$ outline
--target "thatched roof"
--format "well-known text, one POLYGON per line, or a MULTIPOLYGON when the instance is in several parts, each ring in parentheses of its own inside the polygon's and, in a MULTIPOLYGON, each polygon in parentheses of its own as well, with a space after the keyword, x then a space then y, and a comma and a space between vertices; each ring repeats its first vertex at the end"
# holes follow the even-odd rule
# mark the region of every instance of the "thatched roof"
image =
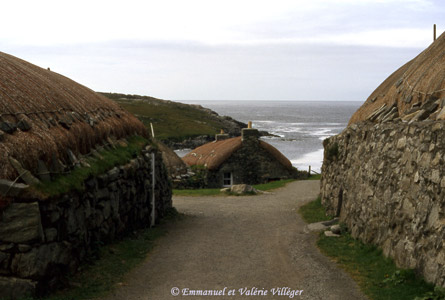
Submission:
POLYGON ((426 49, 415 58, 404 65, 388 77, 369 97, 366 101, 350 119, 349 124, 367 120, 372 121, 389 121, 393 120, 412 121, 420 121, 426 119, 435 120, 438 116, 444 104, 439 100, 445 97, 445 32, 426 49))
POLYGON ((183 160, 171 149, 161 142, 160 141, 156 141, 160 151, 162 152, 162 155, 163 161, 166 167, 168 172, 170 176, 175 176, 187 173, 187 166, 183 160))
MULTIPOLYGON (((243 144, 241 136, 229 139, 211 142, 201 146, 195 149, 182 158, 188 166, 202 165, 211 170, 215 170, 231 156, 235 152, 242 147, 243 144)), ((278 150, 276 148, 265 142, 260 140, 259 145, 264 149, 284 166, 290 170, 292 166, 291 162, 278 150)))
POLYGON ((0 179, 15 180, 19 175, 15 168, 11 166, 9 158, 13 158, 21 163, 24 168, 33 172, 37 167, 39 159, 48 165, 56 158, 64 162, 68 159, 68 149, 76 155, 88 153, 95 146, 102 143, 109 137, 121 138, 135 133, 146 136, 146 130, 141 122, 110 100, 79 84, 63 76, 49 70, 44 69, 10 55, 0 52, 0 179))

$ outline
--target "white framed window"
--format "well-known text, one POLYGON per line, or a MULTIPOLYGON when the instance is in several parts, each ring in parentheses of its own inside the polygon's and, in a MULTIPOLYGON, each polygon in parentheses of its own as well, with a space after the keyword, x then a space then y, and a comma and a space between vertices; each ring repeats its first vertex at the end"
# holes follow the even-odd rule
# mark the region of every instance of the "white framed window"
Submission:
POLYGON ((223 175, 223 186, 226 187, 231 187, 233 183, 233 178, 232 173, 228 172, 225 172, 223 175))

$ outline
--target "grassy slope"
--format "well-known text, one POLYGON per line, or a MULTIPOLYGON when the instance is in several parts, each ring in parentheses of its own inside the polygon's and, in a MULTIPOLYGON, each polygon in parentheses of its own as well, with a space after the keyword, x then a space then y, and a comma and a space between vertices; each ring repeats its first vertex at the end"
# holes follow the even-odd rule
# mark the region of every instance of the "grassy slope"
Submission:
POLYGON ((150 122, 153 123, 155 134, 158 139, 164 140, 168 139, 175 140, 182 140, 189 137, 194 137, 202 135, 213 135, 219 132, 223 126, 221 122, 216 119, 209 113, 194 106, 175 102, 162 100, 147 96, 129 95, 110 93, 100 93, 103 95, 115 101, 131 113, 135 115, 150 129, 150 122))

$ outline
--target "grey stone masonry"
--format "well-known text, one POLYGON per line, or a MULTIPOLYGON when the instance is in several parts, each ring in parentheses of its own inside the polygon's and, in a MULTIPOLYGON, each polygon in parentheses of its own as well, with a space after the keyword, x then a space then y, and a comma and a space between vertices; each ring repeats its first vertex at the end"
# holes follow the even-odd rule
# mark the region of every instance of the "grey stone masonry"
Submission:
POLYGON ((81 192, 75 191, 48 200, 14 198, 13 203, 0 213, 0 299, 15 299, 30 295, 38 295, 60 284, 60 280, 69 272, 75 272, 81 263, 99 244, 111 241, 137 229, 149 227, 151 223, 152 199, 155 194, 155 222, 159 220, 172 205, 171 194, 171 185, 160 153, 148 147, 142 154, 125 165, 116 167, 96 178, 92 177, 85 181, 85 190, 81 192), (155 153, 155 189, 153 194, 152 169, 152 153, 155 153))
POLYGON ((354 238, 358 238, 367 243, 372 243, 382 248, 385 255, 393 258, 399 267, 414 269, 425 277, 427 281, 445 287, 445 121, 425 121, 408 123, 353 124, 338 135, 325 140, 324 160, 322 170, 321 188, 322 202, 330 214, 339 215, 340 221, 346 224, 354 238))

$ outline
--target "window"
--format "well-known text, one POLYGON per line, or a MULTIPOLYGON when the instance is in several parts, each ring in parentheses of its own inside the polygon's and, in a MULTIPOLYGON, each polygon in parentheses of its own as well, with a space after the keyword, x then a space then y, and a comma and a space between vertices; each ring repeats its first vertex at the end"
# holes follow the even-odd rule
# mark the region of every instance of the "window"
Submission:
POLYGON ((223 186, 226 187, 230 187, 232 184, 232 173, 224 173, 223 176, 223 186))

